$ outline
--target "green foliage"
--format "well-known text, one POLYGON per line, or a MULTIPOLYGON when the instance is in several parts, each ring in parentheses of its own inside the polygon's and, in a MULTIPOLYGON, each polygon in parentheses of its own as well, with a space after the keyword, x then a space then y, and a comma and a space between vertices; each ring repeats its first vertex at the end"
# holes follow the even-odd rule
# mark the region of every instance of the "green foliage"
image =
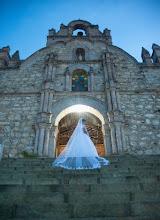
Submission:
POLYGON ((124 156, 131 156, 133 154, 128 153, 128 148, 125 152, 124 150, 124 156))
POLYGON ((23 150, 22 155, 26 158, 37 158, 38 156, 38 154, 29 154, 28 152, 24 151, 23 150))

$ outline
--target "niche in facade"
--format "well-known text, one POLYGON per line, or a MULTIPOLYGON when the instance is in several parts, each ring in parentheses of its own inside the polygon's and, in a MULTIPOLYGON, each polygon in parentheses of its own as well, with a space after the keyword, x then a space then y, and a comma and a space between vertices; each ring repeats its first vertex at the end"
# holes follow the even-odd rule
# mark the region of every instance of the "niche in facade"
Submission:
POLYGON ((85 50, 83 48, 79 48, 77 49, 76 50, 76 54, 77 60, 82 61, 86 60, 85 59, 85 50))

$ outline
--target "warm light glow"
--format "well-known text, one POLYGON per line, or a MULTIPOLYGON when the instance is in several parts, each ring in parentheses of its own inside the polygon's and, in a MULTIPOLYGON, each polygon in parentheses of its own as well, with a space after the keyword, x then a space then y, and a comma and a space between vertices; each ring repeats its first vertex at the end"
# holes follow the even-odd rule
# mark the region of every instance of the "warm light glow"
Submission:
POLYGON ((72 111, 75 112, 86 112, 86 106, 84 105, 75 105, 72 107, 72 111))
POLYGON ((74 112, 88 112, 94 115, 100 119, 103 125, 104 123, 104 119, 101 113, 97 110, 92 107, 86 105, 82 105, 78 104, 79 105, 74 105, 65 109, 62 111, 60 113, 57 117, 55 121, 55 126, 57 126, 60 120, 68 114, 74 112))

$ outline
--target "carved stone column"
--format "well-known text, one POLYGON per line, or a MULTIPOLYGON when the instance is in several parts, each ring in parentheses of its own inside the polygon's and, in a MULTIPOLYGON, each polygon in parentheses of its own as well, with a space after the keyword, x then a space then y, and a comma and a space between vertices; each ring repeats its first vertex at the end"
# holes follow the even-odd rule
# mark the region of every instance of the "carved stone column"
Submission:
POLYGON ((44 146, 44 149, 43 154, 46 156, 48 156, 48 147, 49 141, 49 137, 51 126, 51 124, 47 124, 45 132, 44 146))
POLYGON ((119 92, 117 91, 116 91, 117 105, 118 110, 121 111, 121 107, 120 100, 119 92))
POLYGON ((39 133, 39 126, 37 125, 35 126, 36 130, 36 135, 35 139, 34 152, 36 155, 38 152, 38 147, 39 133))
POLYGON ((53 63, 49 63, 48 68, 48 75, 47 80, 51 80, 52 78, 52 73, 53 67, 53 63))
POLYGON ((103 132, 104 136, 104 140, 105 144, 104 142, 105 147, 105 151, 107 156, 110 155, 111 155, 112 152, 111 139, 110 129, 108 125, 106 123, 103 127, 104 131, 103 132))
POLYGON ((39 111, 40 113, 43 109, 44 99, 44 91, 42 91, 41 93, 41 97, 40 104, 39 111))
POLYGON ((52 108, 52 104, 54 92, 54 90, 50 90, 49 97, 48 110, 48 112, 51 112, 52 108))
POLYGON ((47 112, 48 104, 49 92, 50 91, 46 90, 45 90, 44 94, 45 92, 44 98, 44 102, 43 111, 46 112, 47 112))
POLYGON ((107 89, 106 90, 107 98, 106 96, 107 100, 107 103, 108 111, 111 111, 112 109, 111 95, 110 91, 111 90, 107 89))
POLYGON ((117 154, 117 148, 116 139, 116 135, 115 128, 113 123, 109 123, 109 124, 111 131, 111 136, 112 148, 112 152, 113 154, 117 154))
POLYGON ((38 149, 38 153, 41 157, 43 155, 43 151, 44 139, 45 128, 45 124, 43 123, 41 123, 39 124, 40 128, 39 140, 38 149))
POLYGON ((67 66, 65 73, 65 91, 71 91, 70 86, 70 73, 68 68, 67 66))
POLYGON ((109 80, 107 68, 106 63, 105 53, 104 55, 103 53, 102 58, 103 62, 104 74, 105 82, 109 80))
POLYGON ((120 128, 120 123, 118 122, 113 123, 115 124, 116 129, 116 133, 117 147, 118 153, 121 154, 123 153, 122 142, 121 136, 122 138, 120 128))
POLYGON ((56 68, 55 63, 52 70, 52 74, 51 78, 53 82, 55 82, 55 78, 57 66, 56 68))
POLYGON ((111 88, 111 94, 112 100, 113 110, 117 110, 117 102, 116 97, 115 88, 111 88))
POLYGON ((50 158, 51 156, 52 158, 55 157, 56 145, 57 138, 58 132, 58 127, 56 126, 52 126, 51 130, 50 131, 49 147, 49 149, 48 154, 50 158))
POLYGON ((88 91, 91 91, 91 85, 90 72, 88 72, 88 77, 87 75, 88 83, 88 91))
POLYGON ((48 64, 46 64, 45 69, 45 82, 48 78, 48 64))
POLYGON ((113 80, 112 69, 111 63, 110 54, 108 53, 106 53, 106 62, 107 66, 108 76, 109 80, 113 80))
POLYGON ((92 67, 90 67, 89 76, 90 74, 90 91, 93 91, 94 89, 94 71, 92 67))
POLYGON ((127 149, 125 137, 125 134, 123 125, 122 123, 121 132, 122 136, 122 140, 123 150, 126 151, 127 149))

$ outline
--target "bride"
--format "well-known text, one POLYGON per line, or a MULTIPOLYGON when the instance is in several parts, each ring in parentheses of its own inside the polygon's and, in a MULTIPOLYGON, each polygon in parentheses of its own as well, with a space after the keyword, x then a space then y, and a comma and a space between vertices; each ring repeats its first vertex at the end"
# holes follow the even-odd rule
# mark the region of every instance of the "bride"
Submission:
POLYGON ((107 165, 110 163, 105 158, 99 157, 95 147, 92 141, 89 136, 89 135, 85 126, 86 120, 82 118, 81 118, 78 123, 78 124, 70 138, 67 144, 61 153, 55 160, 52 165, 52 166, 65 168, 66 169, 92 169, 101 168, 101 165, 107 165))

